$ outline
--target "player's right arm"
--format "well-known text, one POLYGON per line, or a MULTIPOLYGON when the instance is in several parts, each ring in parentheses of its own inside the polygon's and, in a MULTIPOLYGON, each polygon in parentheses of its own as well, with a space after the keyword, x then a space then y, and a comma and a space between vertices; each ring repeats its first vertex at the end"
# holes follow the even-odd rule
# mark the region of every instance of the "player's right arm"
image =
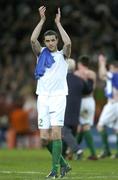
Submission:
POLYGON ((42 29, 42 27, 46 19, 45 13, 46 9, 46 7, 45 6, 41 6, 39 9, 39 13, 41 18, 39 23, 38 24, 35 28, 31 36, 31 44, 33 51, 36 56, 37 57, 41 51, 42 47, 39 41, 38 42, 38 38, 42 29))
POLYGON ((106 57, 103 55, 99 55, 98 60, 99 62, 98 66, 98 70, 99 78, 102 80, 106 80, 107 79, 107 75, 106 62, 106 57))

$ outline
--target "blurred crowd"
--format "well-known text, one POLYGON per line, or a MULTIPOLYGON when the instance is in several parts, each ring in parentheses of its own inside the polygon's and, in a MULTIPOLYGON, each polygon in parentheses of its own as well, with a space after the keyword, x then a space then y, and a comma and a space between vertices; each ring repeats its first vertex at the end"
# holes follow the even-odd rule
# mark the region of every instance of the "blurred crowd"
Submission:
MULTIPOLYGON (((118 58, 118 30, 117 32, 118 24, 118 0, 61 0, 57 1, 51 0, 49 1, 45 0, 35 0, 35 2, 32 0, 0 0, 0 22, 1 26, 0 31, 0 46, 1 50, 0 55, 0 86, 1 84, 0 92, 0 114, 1 118, 0 125, 8 129, 9 124, 7 119, 9 115, 16 107, 17 102, 19 98, 17 97, 22 97, 23 101, 23 109, 36 109, 35 86, 36 82, 34 79, 34 74, 35 58, 32 52, 30 42, 30 37, 33 29, 39 19, 38 9, 40 5, 45 4, 47 8, 47 13, 48 19, 44 28, 51 28, 56 29, 54 19, 57 7, 61 6, 62 16, 62 23, 64 27, 70 36, 72 41, 72 58, 77 59, 79 55, 83 54, 87 54, 91 56, 93 62, 97 63, 97 57, 99 53, 104 53, 110 60, 118 58), (26 107, 29 101, 31 99, 31 107, 26 107)), ((36 116, 34 119, 36 120, 36 116)))

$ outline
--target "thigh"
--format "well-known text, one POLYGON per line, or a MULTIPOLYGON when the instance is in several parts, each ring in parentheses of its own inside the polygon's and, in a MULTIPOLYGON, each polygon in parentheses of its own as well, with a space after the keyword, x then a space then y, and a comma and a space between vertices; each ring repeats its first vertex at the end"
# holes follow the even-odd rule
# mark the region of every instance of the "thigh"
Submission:
POLYGON ((37 103, 38 118, 38 128, 41 129, 49 129, 50 127, 49 111, 48 102, 48 97, 46 96, 38 96, 37 103))
POLYGON ((93 97, 86 97, 88 98, 83 98, 82 101, 80 113, 80 124, 84 125, 85 124, 89 124, 90 126, 93 125, 95 112, 95 101, 93 97))
POLYGON ((64 124, 64 118, 66 103, 66 96, 56 96, 58 97, 54 96, 56 97, 50 97, 49 104, 49 111, 51 126, 63 126, 64 124))
POLYGON ((101 114, 98 122, 98 126, 106 126, 104 125, 111 127, 116 117, 115 116, 115 111, 114 107, 115 109, 114 104, 110 103, 107 103, 104 107, 101 114))
POLYGON ((111 123, 108 124, 108 127, 112 128, 116 131, 118 131, 118 112, 117 114, 118 110, 118 102, 114 102, 113 105, 113 111, 114 109, 113 114, 113 121, 112 119, 111 123))

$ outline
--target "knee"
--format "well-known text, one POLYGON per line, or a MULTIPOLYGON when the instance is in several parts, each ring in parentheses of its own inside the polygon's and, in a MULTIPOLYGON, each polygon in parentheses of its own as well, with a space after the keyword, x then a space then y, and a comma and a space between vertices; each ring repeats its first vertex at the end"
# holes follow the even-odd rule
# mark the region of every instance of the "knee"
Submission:
POLYGON ((89 131, 91 129, 90 125, 86 124, 87 125, 83 125, 83 131, 89 131))
POLYGON ((48 145, 49 141, 50 140, 42 138, 41 141, 42 146, 44 147, 48 145))
POLYGON ((104 130, 104 127, 99 125, 97 125, 97 129, 99 133, 100 132, 104 130))
POLYGON ((44 146, 48 145, 49 141, 49 137, 50 137, 49 133, 46 131, 40 131, 40 137, 42 146, 44 146))
POLYGON ((53 127, 52 132, 52 138, 53 140, 60 139, 62 138, 61 131, 61 129, 56 128, 54 129, 53 127))
POLYGON ((56 131, 52 132, 52 138, 53 140, 60 139, 61 138, 60 134, 56 131))
POLYGON ((77 128, 77 133, 81 133, 79 132, 83 131, 83 127, 80 125, 78 125, 77 128))

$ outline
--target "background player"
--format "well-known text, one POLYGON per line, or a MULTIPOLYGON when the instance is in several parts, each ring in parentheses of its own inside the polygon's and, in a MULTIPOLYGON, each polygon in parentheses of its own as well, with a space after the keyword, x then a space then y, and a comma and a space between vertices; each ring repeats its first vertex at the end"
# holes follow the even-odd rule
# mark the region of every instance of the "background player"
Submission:
MULTIPOLYGON (((79 146, 76 139, 76 135, 78 123, 78 117, 80 113, 80 109, 82 94, 87 85, 85 81, 81 78, 76 75, 75 76, 75 71, 76 65, 75 60, 71 59, 69 59, 69 67, 67 77, 67 81, 68 85, 69 93, 67 97, 67 102, 64 121, 64 126, 62 130, 63 140, 65 146, 71 148, 73 154, 74 153, 76 155, 76 159, 81 154, 84 152, 79 148, 79 146)), ((67 157, 66 151, 68 149, 64 149, 63 152, 67 157)))
POLYGON ((79 120, 80 124, 78 128, 78 133, 77 140, 79 144, 80 144, 83 138, 84 138, 87 145, 90 151, 90 155, 91 154, 88 158, 88 159, 93 160, 97 160, 96 152, 94 144, 93 139, 91 132, 91 125, 92 127, 94 123, 95 107, 95 101, 93 96, 93 92, 95 88, 96 82, 96 73, 92 70, 90 68, 90 60, 89 56, 83 55, 82 57, 81 55, 78 61, 77 69, 76 74, 80 77, 87 81, 89 85, 88 86, 89 91, 88 92, 84 92, 84 96, 83 96, 81 104, 80 115, 79 120))
POLYGON ((106 126, 114 129, 116 134, 116 153, 114 156, 114 158, 118 158, 118 112, 117 114, 118 110, 118 61, 111 61, 108 66, 108 71, 106 65, 108 64, 107 61, 106 57, 102 55, 99 55, 99 75, 100 79, 106 82, 105 91, 105 95, 107 98, 107 102, 103 109, 98 122, 97 128, 101 136, 102 141, 103 145, 103 150, 99 156, 99 158, 104 158, 112 155, 111 154, 111 153, 108 141, 108 137, 106 129, 106 126))

